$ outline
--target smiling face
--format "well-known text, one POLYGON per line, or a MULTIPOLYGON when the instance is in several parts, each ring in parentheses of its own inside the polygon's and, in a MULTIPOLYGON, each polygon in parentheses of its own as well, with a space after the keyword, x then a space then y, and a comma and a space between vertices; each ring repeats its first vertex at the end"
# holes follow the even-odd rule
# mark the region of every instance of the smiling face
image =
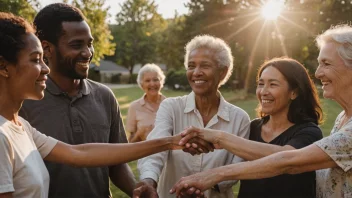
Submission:
POLYGON ((262 113, 269 115, 287 115, 288 113, 290 103, 292 99, 295 99, 295 95, 294 91, 290 90, 288 82, 278 69, 271 66, 267 66, 263 71, 258 81, 257 89, 256 90, 256 94, 262 109, 262 113))
POLYGON ((10 64, 6 67, 9 73, 9 90, 13 90, 13 97, 23 100, 24 99, 31 99, 38 100, 44 97, 44 94, 43 90, 46 88, 45 82, 47 79, 47 75, 49 72, 49 68, 44 64, 43 59, 43 51, 39 40, 34 34, 30 33, 23 36, 23 40, 25 44, 25 48, 19 51, 17 58, 17 63, 10 64))
POLYGON ((315 73, 316 78, 321 80, 323 92, 323 96, 330 99, 339 100, 342 95, 347 92, 345 91, 350 89, 351 84, 352 86, 352 69, 345 66, 343 59, 339 55, 337 49, 339 45, 333 42, 329 42, 322 45, 319 55, 318 59, 319 65, 315 73))
POLYGON ((65 76, 74 79, 83 79, 88 77, 89 64, 92 59, 94 53, 94 49, 92 44, 93 40, 90 29, 88 25, 85 21, 80 22, 63 22, 62 25, 63 35, 59 39, 56 47, 55 48, 55 53, 52 54, 53 58, 53 65, 49 63, 53 71, 53 72, 57 72, 56 71, 65 76))
POLYGON ((190 52, 188 61, 187 76, 188 81, 193 91, 196 95, 203 96, 209 95, 216 94, 219 86, 220 81, 224 78, 226 74, 227 68, 220 68, 216 61, 214 60, 214 56, 210 50, 201 48, 200 49, 196 49, 190 52))
POLYGON ((143 90, 146 94, 146 95, 151 96, 155 96, 160 94, 161 85, 159 77, 157 73, 158 72, 154 72, 150 71, 151 72, 144 72, 141 84, 141 86, 143 90))

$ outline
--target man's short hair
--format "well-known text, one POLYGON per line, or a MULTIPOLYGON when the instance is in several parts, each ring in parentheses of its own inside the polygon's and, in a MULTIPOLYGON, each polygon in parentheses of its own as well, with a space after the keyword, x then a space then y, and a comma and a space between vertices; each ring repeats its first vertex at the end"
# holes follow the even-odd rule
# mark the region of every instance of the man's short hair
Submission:
POLYGON ((36 16, 34 20, 34 25, 36 28, 36 34, 41 41, 45 40, 50 42, 55 45, 57 45, 58 40, 63 33, 62 24, 64 22, 80 22, 85 20, 83 13, 77 8, 68 4, 62 3, 55 3, 46 6, 41 10, 39 12, 36 16))

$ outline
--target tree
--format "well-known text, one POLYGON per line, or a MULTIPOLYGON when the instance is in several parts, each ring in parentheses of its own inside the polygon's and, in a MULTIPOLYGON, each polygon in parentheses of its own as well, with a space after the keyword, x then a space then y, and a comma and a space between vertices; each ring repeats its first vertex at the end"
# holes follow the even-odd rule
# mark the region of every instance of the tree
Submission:
POLYGON ((172 19, 168 19, 167 22, 167 28, 162 32, 157 49, 157 53, 163 63, 165 63, 168 67, 169 68, 173 68, 177 69, 185 67, 184 66, 183 62, 184 58, 184 47, 187 41, 183 38, 185 22, 185 18, 184 16, 180 16, 174 15, 176 16, 172 19))
POLYGON ((199 34, 210 34, 222 38, 231 46, 235 60, 234 77, 245 91, 252 91, 255 86, 255 73, 256 69, 264 60, 285 55, 296 59, 305 64, 306 67, 312 71, 316 64, 316 59, 318 52, 314 42, 315 36, 328 28, 333 24, 345 23, 351 20, 352 2, 344 0, 285 0, 285 8, 280 17, 275 21, 265 21, 260 14, 260 9, 265 1, 253 0, 190 0, 187 6, 190 10, 190 14, 186 16, 186 22, 184 36, 188 40, 199 34))
POLYGON ((148 62, 158 62, 160 59, 155 52, 157 52, 158 40, 160 40, 161 33, 166 29, 166 24, 161 15, 157 13, 157 7, 153 0, 127 0, 121 5, 121 12, 116 15, 117 25, 110 26, 111 27, 117 46, 114 57, 112 57, 117 63, 129 69, 131 75, 132 74, 134 65, 138 63, 140 64, 144 64, 148 62))
POLYGON ((106 0, 73 0, 72 5, 80 9, 87 19, 87 23, 88 23, 91 29, 92 35, 94 39, 94 45, 95 53, 92 62, 99 65, 100 59, 104 58, 104 56, 110 56, 114 54, 116 44, 112 42, 113 38, 106 22, 107 14, 109 8, 102 8, 106 0))
POLYGON ((27 19, 31 24, 37 12, 36 11, 37 8, 38 10, 39 4, 37 0, 1 0, 0 3, 0 11, 3 12, 10 12, 14 14, 22 17, 26 19, 27 19))
MULTIPOLYGON (((195 36, 201 34, 209 34, 221 38, 227 42, 232 49, 232 51, 234 58, 234 72, 232 77, 229 81, 229 84, 235 82, 239 84, 236 84, 237 89, 245 86, 246 79, 250 79, 246 75, 248 67, 248 63, 256 38, 260 28, 261 20, 253 20, 256 16, 255 10, 253 11, 257 1, 253 0, 242 1, 234 0, 191 0, 186 6, 190 9, 190 14, 186 16, 186 20, 184 36, 186 40, 190 40, 195 36)), ((255 59, 260 59, 260 56, 256 56, 255 59)))

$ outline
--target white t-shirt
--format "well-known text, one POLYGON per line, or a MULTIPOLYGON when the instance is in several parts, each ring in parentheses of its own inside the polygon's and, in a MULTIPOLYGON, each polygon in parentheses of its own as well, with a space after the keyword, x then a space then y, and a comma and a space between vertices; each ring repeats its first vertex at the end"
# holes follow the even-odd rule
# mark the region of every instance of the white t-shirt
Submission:
POLYGON ((23 126, 18 126, 11 122, 0 116, 0 193, 13 192, 12 196, 16 198, 28 197, 39 198, 48 198, 49 179, 49 175, 44 163, 43 160, 51 151, 57 143, 58 141, 39 132, 28 123, 27 121, 20 117, 19 119, 22 125, 23 126))

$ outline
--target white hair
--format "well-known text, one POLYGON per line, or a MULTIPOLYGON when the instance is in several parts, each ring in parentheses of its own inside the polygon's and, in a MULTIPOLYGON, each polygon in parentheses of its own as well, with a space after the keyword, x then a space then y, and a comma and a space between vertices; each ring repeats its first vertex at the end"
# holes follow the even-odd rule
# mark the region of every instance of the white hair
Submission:
POLYGON ((343 24, 341 25, 333 26, 329 29, 327 30, 323 33, 317 36, 316 41, 317 45, 319 49, 325 44, 329 42, 334 42, 340 45, 338 47, 337 49, 338 53, 343 60, 346 66, 352 68, 352 26, 347 24, 343 24))
POLYGON ((209 50, 214 53, 214 58, 217 63, 220 67, 228 67, 227 73, 224 79, 220 82, 219 86, 220 86, 226 83, 230 77, 232 73, 233 69, 233 59, 231 49, 225 42, 224 40, 208 35, 199 35, 195 37, 189 42, 188 42, 185 48, 186 53, 185 54, 184 61, 184 65, 186 69, 188 68, 189 54, 196 49, 205 48, 209 50))
POLYGON ((140 88, 142 88, 142 81, 143 77, 146 72, 153 72, 157 73, 159 80, 160 80, 161 88, 163 87, 165 80, 165 76, 163 72, 159 66, 153 63, 147 63, 149 64, 145 64, 139 71, 137 76, 137 80, 136 81, 140 88))

